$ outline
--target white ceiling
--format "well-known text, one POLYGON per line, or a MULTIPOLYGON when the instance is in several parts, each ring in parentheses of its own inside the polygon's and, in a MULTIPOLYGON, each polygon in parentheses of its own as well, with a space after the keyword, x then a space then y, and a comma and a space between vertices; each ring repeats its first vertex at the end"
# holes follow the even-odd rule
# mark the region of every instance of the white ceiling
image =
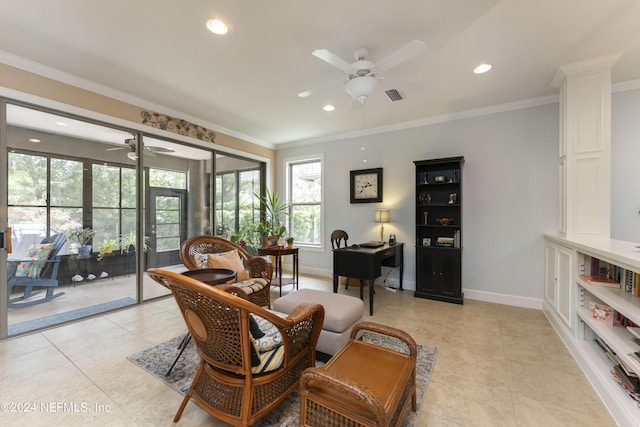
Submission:
POLYGON ((414 39, 424 41, 427 52, 388 71, 385 77, 418 82, 425 86, 419 93, 406 93, 403 101, 391 102, 381 89, 366 101, 365 126, 369 129, 390 127, 479 108, 556 94, 550 82, 559 65, 620 51, 625 52, 612 71, 614 83, 640 79, 640 0, 396 0, 390 1, 340 0, 286 0, 268 1, 208 0, 108 0, 32 0, 19 2, 2 0, 0 19, 0 50, 160 105, 199 120, 217 132, 228 130, 268 145, 309 140, 320 140, 361 130, 362 111, 351 108, 351 99, 339 86, 303 99, 296 96, 299 92, 344 79, 344 73, 311 55, 312 50, 326 48, 351 63, 354 48, 367 47, 374 63, 414 39), (215 36, 205 28, 206 19, 220 17, 233 27, 227 36, 215 36), (492 62, 494 69, 483 75, 475 75, 470 71, 481 62, 492 62), (337 110, 328 114, 320 108, 327 103, 336 104, 337 110))

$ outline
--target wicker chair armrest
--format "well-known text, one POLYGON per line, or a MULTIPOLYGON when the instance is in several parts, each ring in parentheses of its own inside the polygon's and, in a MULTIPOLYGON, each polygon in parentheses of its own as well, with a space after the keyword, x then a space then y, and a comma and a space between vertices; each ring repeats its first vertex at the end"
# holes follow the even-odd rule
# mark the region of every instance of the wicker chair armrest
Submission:
POLYGON ((321 331, 324 318, 324 307, 319 304, 311 304, 303 303, 294 308, 287 318, 281 318, 271 313, 276 319, 272 320, 268 319, 280 330, 285 348, 289 358, 294 357, 311 346, 315 346, 321 331))
MULTIPOLYGON (((301 377, 301 399, 307 398, 306 392, 315 388, 329 390, 341 399, 339 407, 344 410, 342 414, 350 417, 357 416, 361 417, 364 413, 373 420, 377 421, 376 425, 388 425, 389 421, 382 402, 379 397, 365 386, 356 384, 356 383, 345 378, 329 375, 323 369, 311 367, 305 370, 301 377), (353 411, 354 407, 363 407, 369 409, 365 411, 353 411)), ((332 410, 336 411, 337 402, 333 402, 332 410)))
POLYGON ((414 339, 407 333, 399 329, 377 323, 369 322, 362 322, 355 325, 351 333, 351 339, 356 339, 360 331, 368 331, 391 337, 396 338, 404 342, 407 346, 409 353, 409 357, 415 361, 417 357, 417 345, 414 339))
POLYGON ((248 271, 251 278, 262 278, 271 281, 273 272, 273 268, 272 264, 263 258, 258 256, 249 256, 245 261, 246 266, 248 271))

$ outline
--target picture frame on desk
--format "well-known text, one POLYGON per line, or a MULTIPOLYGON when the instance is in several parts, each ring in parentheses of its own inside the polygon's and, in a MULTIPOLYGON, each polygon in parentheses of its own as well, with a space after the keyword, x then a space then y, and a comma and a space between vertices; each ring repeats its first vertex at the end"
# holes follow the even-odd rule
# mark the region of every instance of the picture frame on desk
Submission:
POLYGON ((263 236, 263 247, 268 248, 278 247, 278 236, 263 236))

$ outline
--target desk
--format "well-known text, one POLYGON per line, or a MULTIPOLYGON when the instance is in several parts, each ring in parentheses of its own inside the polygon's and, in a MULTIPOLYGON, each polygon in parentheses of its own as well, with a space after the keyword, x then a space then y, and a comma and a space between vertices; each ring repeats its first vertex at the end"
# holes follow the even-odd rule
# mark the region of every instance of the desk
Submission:
MULTIPOLYGON (((343 248, 333 249, 333 290, 336 294, 338 290, 338 276, 346 276, 369 281, 370 315, 373 315, 374 282, 376 278, 382 276, 381 269, 382 266, 394 267, 399 267, 400 278, 399 285, 399 289, 402 290, 403 267, 403 243, 397 243, 394 245, 385 244, 378 248, 370 248, 358 247, 355 245, 343 248)), ((363 299, 363 290, 361 285, 360 290, 360 298, 363 299)))
POLYGON ((275 285, 279 287, 280 291, 280 296, 282 296, 282 286, 292 284, 294 284, 297 291, 298 287, 298 248, 274 247, 262 247, 257 249, 260 256, 270 255, 275 257, 275 267, 274 278, 271 282, 271 286, 275 285), (287 255, 293 255, 293 276, 289 279, 282 279, 282 257, 287 255))

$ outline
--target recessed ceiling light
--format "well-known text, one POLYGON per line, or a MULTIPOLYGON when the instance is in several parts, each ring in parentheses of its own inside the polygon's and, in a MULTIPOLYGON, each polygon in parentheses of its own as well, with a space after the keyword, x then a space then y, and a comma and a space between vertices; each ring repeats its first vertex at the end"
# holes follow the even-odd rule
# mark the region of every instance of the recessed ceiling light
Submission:
POLYGON ((334 105, 328 104, 323 107, 323 110, 329 112, 334 111, 336 109, 334 105))
POLYGON ((476 74, 481 74, 487 72, 492 69, 492 65, 487 63, 484 63, 477 66, 473 69, 473 72, 476 74))
POLYGON ((40 139, 32 138, 31 139, 30 137, 29 142, 34 143, 40 143, 41 141, 40 139))
POLYGON ((206 25, 209 30, 215 34, 222 35, 226 34, 228 31, 228 26, 222 21, 218 19, 211 19, 209 20, 208 20, 206 25))

